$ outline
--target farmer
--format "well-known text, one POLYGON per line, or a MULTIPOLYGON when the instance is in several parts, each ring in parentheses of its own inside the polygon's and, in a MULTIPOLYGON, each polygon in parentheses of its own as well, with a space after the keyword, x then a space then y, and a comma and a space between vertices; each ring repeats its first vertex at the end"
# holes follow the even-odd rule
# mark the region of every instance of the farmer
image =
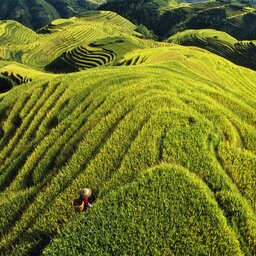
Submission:
POLYGON ((82 189, 81 189, 80 193, 80 197, 84 203, 85 207, 90 208, 93 206, 89 203, 89 199, 88 199, 90 196, 92 192, 90 188, 84 188, 82 189))

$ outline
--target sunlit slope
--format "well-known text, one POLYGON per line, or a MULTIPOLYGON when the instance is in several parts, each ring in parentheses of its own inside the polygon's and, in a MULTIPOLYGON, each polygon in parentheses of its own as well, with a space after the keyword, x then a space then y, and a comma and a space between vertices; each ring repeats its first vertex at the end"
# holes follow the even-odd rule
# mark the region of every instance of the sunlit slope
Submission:
POLYGON ((34 82, 15 88, 0 98, 0 190, 0 207, 1 252, 5 255, 38 255, 55 235, 62 230, 63 225, 71 221, 69 225, 50 246, 45 253, 51 255, 64 255, 62 249, 69 253, 70 247, 76 256, 81 252, 82 244, 90 244, 89 255, 107 248, 111 253, 122 249, 129 254, 144 254, 146 249, 157 255, 172 253, 212 255, 256 255, 256 195, 255 191, 256 149, 256 74, 251 70, 237 66, 222 58, 200 48, 176 46, 138 51, 134 57, 145 56, 146 60, 141 65, 97 68, 66 75, 58 75, 38 83, 34 82), (91 186, 96 200, 90 214, 75 215, 69 203, 77 197, 79 188, 91 186), (77 229, 73 230, 77 222, 82 223, 77 229), (125 194, 131 195, 131 199, 126 199, 125 194))
POLYGON ((227 34, 223 32, 218 31, 209 29, 204 29, 202 30, 188 30, 177 34, 171 37, 166 41, 170 42, 190 46, 197 46, 206 49, 210 51, 226 58, 239 65, 251 68, 256 70, 256 41, 238 41, 234 38, 227 34))
POLYGON ((0 56, 1 60, 8 60, 6 61, 14 60, 22 63, 22 58, 25 53, 34 49, 38 46, 37 40, 38 40, 42 37, 35 32, 28 28, 15 21, 0 21, 0 56))
POLYGON ((71 246, 73 255, 79 255, 79 251, 86 255, 190 255, 206 255, 207 251, 214 255, 240 255, 241 251, 235 233, 231 230, 210 189, 204 184, 200 178, 189 171, 180 167, 165 164, 149 169, 133 182, 110 193, 101 201, 93 211, 93 215, 85 214, 76 217, 64 230, 62 234, 45 251, 45 255, 70 255, 69 247, 71 246), (81 236, 85 237, 81 244, 81 236))
POLYGON ((15 84, 19 85, 36 80, 40 80, 48 78, 54 77, 55 75, 35 70, 25 65, 15 62, 11 63, 10 61, 10 63, 6 63, 1 67, 0 68, 0 74, 1 74, 9 78, 13 81, 15 82, 15 84))
MULTIPOLYGON (((93 58, 95 63, 99 60, 101 66, 101 57, 97 57, 100 50, 104 55, 109 53, 117 56, 126 53, 132 49, 141 49, 153 45, 157 46, 157 42, 148 42, 139 38, 140 34, 133 30, 137 27, 124 18, 110 11, 94 11, 92 12, 87 12, 81 15, 67 19, 62 19, 56 20, 40 30, 38 34, 16 22, 12 21, 1 22, 0 27, 0 31, 2 35, 0 38, 0 58, 4 60, 15 61, 22 63, 35 68, 43 70, 47 66, 47 71, 55 72, 59 71, 58 67, 62 65, 53 66, 61 61, 69 67, 76 67, 69 72, 88 68, 90 62, 85 54, 85 51, 95 51, 97 52, 93 58), (103 39, 109 37, 121 37, 123 41, 116 45, 115 50, 104 50, 104 46, 96 47, 92 50, 88 46, 97 39, 103 39), (81 53, 81 49, 85 49, 81 53), (49 70, 49 64, 51 68, 49 70)), ((66 70, 60 70, 61 74, 66 70)))

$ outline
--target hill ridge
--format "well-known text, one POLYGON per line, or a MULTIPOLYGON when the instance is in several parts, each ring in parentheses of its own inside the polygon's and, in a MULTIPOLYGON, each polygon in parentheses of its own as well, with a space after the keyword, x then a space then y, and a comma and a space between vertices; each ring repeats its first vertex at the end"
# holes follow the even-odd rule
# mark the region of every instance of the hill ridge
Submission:
MULTIPOLYGON (((142 171, 164 162, 186 168, 197 175, 208 185, 225 215, 228 227, 235 234, 237 255, 248 252, 255 253, 255 238, 253 230, 256 224, 254 182, 254 163, 256 151, 255 118, 255 72, 248 69, 239 67, 226 60, 208 52, 197 48, 174 45, 174 46, 151 49, 151 53, 165 56, 161 63, 149 58, 143 65, 112 67, 104 67, 99 70, 95 69, 57 76, 18 87, 5 94, 0 103, 2 137, 0 143, 2 149, 0 157, 1 165, 0 172, 1 196, 3 200, 15 191, 18 195, 2 207, 10 214, 3 225, 3 238, 0 243, 5 254, 39 254, 67 222, 74 218, 74 214, 69 204, 81 187, 90 185, 96 198, 95 207, 102 209, 100 201, 108 200, 106 196, 114 190, 122 191, 122 186, 134 181, 142 171), (14 208, 9 212, 14 199, 16 203, 14 208), (12 228, 7 230, 4 226, 12 224, 12 228), (14 248, 7 247, 10 244, 15 244, 14 248), (235 157, 236 165, 231 164, 235 157)), ((230 250, 227 244, 219 244, 216 250, 230 250)), ((113 200, 112 208, 118 207, 113 200)), ((91 239, 101 239, 93 235, 91 239)), ((183 205, 182 199, 176 199, 183 205)), ((97 222, 93 216, 91 220, 97 222)))

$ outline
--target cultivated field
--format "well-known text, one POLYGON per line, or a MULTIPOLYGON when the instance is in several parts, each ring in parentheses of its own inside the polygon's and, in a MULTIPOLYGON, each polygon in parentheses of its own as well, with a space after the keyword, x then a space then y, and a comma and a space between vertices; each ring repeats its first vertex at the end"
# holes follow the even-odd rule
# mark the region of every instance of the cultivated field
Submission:
MULTIPOLYGON (((71 55, 71 62, 77 57, 83 56, 84 52, 80 52, 79 49, 87 46, 97 39, 102 38, 119 36, 124 37, 124 40, 133 41, 133 44, 137 45, 137 48, 142 48, 150 44, 136 36, 141 36, 135 30, 136 26, 122 17, 112 12, 106 11, 97 11, 93 12, 87 12, 82 15, 68 19, 61 19, 53 21, 50 24, 39 30, 39 35, 15 21, 1 21, 0 26, 0 44, 0 59, 19 62, 34 68, 41 70, 64 53, 68 56, 71 55), (72 56, 74 52, 76 56, 72 56)), ((157 43, 153 42, 151 44, 157 45, 157 43)))
MULTIPOLYGON (((233 255, 254 254, 256 249, 255 218, 256 202, 255 186, 256 140, 255 125, 256 115, 254 110, 256 105, 255 88, 256 74, 252 71, 238 67, 208 52, 198 49, 178 46, 140 51, 140 55, 163 56, 162 61, 155 64, 151 62, 129 67, 113 67, 89 70, 67 75, 60 75, 42 82, 34 82, 13 89, 1 98, 0 184, 1 188, 1 250, 7 254, 19 255, 38 252, 61 230, 62 226, 73 219, 84 223, 78 232, 72 223, 69 231, 65 231, 59 245, 58 240, 45 251, 59 253, 71 246, 73 239, 81 239, 88 230, 96 235, 85 238, 92 246, 88 253, 108 248, 112 252, 121 243, 119 250, 142 253, 149 247, 143 247, 144 242, 149 245, 152 241, 145 237, 147 230, 154 230, 153 235, 170 236, 166 241, 167 251, 188 253, 193 244, 195 252, 233 255), (92 214, 75 216, 69 204, 82 186, 91 186, 97 199, 92 214), (123 232, 127 224, 131 233, 136 222, 138 233, 129 245, 119 240, 125 241, 129 233, 123 232), (97 225, 102 225, 106 222, 105 230, 113 247, 109 247, 109 243, 101 243, 102 235, 97 225), (154 228, 159 221, 154 212, 161 215, 166 211, 170 214, 167 222, 160 221, 159 229, 154 228), (131 191, 134 205, 121 200, 126 190, 131 191), (139 178, 152 167, 152 178, 139 178), (152 206, 147 200, 151 199, 142 195, 150 193, 148 186, 152 187, 152 206), (142 218, 149 223, 143 233, 144 222, 138 221, 142 218), (74 237, 66 244, 66 232, 74 237), (212 244, 222 236, 223 243, 212 244), (110 230, 120 227, 118 235, 110 230), (136 207, 140 208, 136 215, 132 214, 136 207), (119 217, 111 219, 112 211, 119 217), (127 223, 121 222, 122 218, 128 219, 127 223), (189 236, 182 242, 179 238, 189 236), (133 216, 129 222, 129 213, 133 216), (170 243, 178 245, 172 247, 170 243), (198 192, 203 198, 198 197, 198 192)), ((161 247, 159 238, 157 249, 159 255, 166 252, 161 247)), ((74 255, 80 250, 73 242, 74 255)))
MULTIPOLYGON (((252 70, 238 66, 227 60, 208 51, 196 47, 175 45, 144 40, 133 35, 134 26, 115 14, 106 11, 64 20, 57 20, 42 30, 45 34, 32 33, 31 42, 20 46, 34 48, 20 57, 20 64, 15 56, 8 61, 9 55, 2 55, 0 71, 21 79, 31 78, 24 83, 0 95, 0 249, 1 255, 124 255, 256 255, 256 73, 252 70), (93 192, 93 208, 80 214, 76 214, 70 204, 78 195, 80 188, 89 186, 93 192), (62 37, 57 44, 58 34, 67 32, 70 36, 72 26, 76 27, 71 47, 62 37), (95 29, 99 29, 99 18, 102 23, 99 37, 92 32, 90 41, 84 26, 95 24, 95 29), (50 74, 44 69, 49 63, 56 73, 72 67, 69 74, 50 74), (109 27, 109 19, 123 25, 109 27), (90 63, 91 67, 84 70, 80 65, 90 63), (84 23, 80 31, 76 24, 84 23), (49 38, 54 42, 51 48, 49 38), (97 65, 101 60, 103 65, 97 65)), ((18 49, 17 45, 8 43, 0 49, 13 52, 18 49)), ((6 36, 6 42, 14 40, 6 36)))
POLYGON ((208 29, 203 29, 201 30, 188 30, 177 34, 169 38, 167 42, 177 43, 178 44, 190 46, 195 46, 206 49, 227 59, 239 65, 247 67, 256 70, 256 40, 248 41, 239 41, 232 37, 228 34, 224 32, 208 29))

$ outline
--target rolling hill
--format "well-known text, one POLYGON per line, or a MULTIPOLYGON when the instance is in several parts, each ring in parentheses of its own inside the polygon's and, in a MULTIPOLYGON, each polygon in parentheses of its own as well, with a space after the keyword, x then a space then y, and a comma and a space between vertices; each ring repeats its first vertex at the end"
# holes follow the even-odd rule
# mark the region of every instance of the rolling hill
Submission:
POLYGON ((51 73, 67 73, 79 71, 102 66, 112 66, 117 64, 126 53, 138 49, 143 49, 149 47, 159 47, 168 44, 149 40, 144 40, 142 35, 136 31, 136 26, 121 16, 109 11, 89 11, 68 19, 58 19, 41 28, 37 33, 21 24, 15 21, 0 21, 0 74, 4 75, 13 80, 14 84, 20 84, 24 81, 29 81, 42 76, 47 76, 51 73))
POLYGON ((104 65, 110 65, 122 58, 124 54, 135 49, 142 49, 146 47, 157 47, 165 44, 152 41, 147 41, 140 38, 142 35, 135 31, 136 26, 122 17, 112 12, 106 11, 92 11, 67 19, 59 19, 54 21, 40 29, 39 33, 36 33, 32 30, 15 21, 1 21, 0 24, 0 74, 8 76, 10 78, 19 76, 34 79, 33 72, 27 72, 26 69, 32 68, 36 74, 43 72, 47 75, 46 71, 53 73, 64 73, 77 71, 104 65), (23 73, 19 66, 24 66, 23 73), (9 64, 11 68, 8 69, 9 64), (17 66, 17 70, 14 66, 17 66))
MULTIPOLYGON (((201 48, 142 39, 134 24, 114 13, 106 11, 95 11, 76 16, 72 18, 55 20, 36 33, 13 20, 0 23, 0 87, 10 79, 13 83, 9 91, 0 94, 0 250, 2 255, 178 255, 256 255, 256 249, 256 111, 256 74, 254 70, 239 66, 222 57, 201 48), (78 215, 70 206, 82 187, 91 187, 93 192, 93 208, 78 215)), ((230 43, 232 38, 225 35, 230 43)))

